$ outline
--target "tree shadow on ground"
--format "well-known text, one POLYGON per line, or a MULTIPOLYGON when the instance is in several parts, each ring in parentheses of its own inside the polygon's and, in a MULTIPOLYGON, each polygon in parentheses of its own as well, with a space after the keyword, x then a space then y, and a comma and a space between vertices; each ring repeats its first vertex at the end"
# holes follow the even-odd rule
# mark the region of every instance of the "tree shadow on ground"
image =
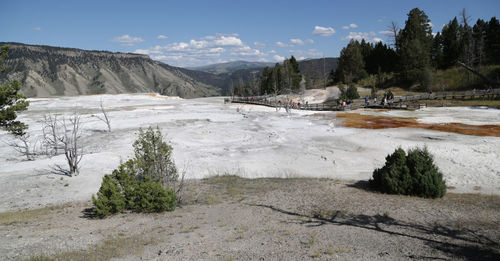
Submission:
MULTIPOLYGON (((499 243, 473 230, 466 228, 460 229, 456 229, 438 224, 425 225, 397 220, 387 216, 377 215, 372 216, 361 214, 347 214, 341 211, 332 212, 332 215, 327 217, 315 214, 310 215, 284 210, 271 205, 255 204, 249 204, 251 206, 267 208, 277 212, 298 218, 288 222, 303 225, 309 227, 317 227, 325 225, 351 226, 396 236, 400 236, 414 239, 422 241, 427 245, 432 247, 454 258, 460 258, 468 260, 500 260, 499 243)), ((437 257, 424 257, 427 259, 441 259, 437 257)), ((411 255, 407 258, 419 258, 419 256, 411 255)))
POLYGON ((368 180, 360 180, 352 184, 348 184, 345 186, 349 187, 361 189, 367 191, 376 191, 371 188, 368 180))
POLYGON ((88 207, 90 208, 86 208, 80 213, 82 213, 82 217, 81 215, 80 218, 91 219, 97 219, 98 217, 95 211, 94 212, 94 207, 88 207))

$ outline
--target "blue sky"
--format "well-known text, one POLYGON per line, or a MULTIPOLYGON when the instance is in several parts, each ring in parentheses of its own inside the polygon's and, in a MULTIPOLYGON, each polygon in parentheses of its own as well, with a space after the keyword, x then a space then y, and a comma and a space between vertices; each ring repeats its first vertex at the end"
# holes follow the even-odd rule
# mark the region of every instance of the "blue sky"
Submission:
POLYGON ((473 24, 478 18, 489 19, 493 16, 500 17, 500 0, 469 1, 458 0, 452 1, 388 1, 384 0, 372 1, 292 1, 253 0, 241 1, 178 0, 174 1, 95 1, 91 0, 81 1, 31 1, 18 0, 3 2, 0 18, 0 41, 16 42, 119 52, 133 52, 147 54, 152 58, 176 66, 196 66, 235 60, 262 61, 276 62, 292 55, 298 58, 338 57, 341 49, 347 44, 348 40, 365 38, 369 41, 391 41, 384 33, 392 20, 403 28, 408 11, 415 7, 424 10, 431 20, 434 32, 440 31, 443 25, 466 8, 473 24))

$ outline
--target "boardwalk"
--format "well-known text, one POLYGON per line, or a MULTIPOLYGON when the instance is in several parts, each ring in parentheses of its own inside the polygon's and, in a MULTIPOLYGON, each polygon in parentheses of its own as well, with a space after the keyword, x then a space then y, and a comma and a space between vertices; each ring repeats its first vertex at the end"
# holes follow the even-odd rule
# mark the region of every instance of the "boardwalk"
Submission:
POLYGON ((228 102, 250 104, 272 107, 288 107, 292 109, 322 111, 338 111, 353 110, 361 108, 375 108, 398 109, 403 109, 412 110, 426 107, 426 103, 419 103, 419 101, 430 100, 456 100, 479 99, 500 99, 500 89, 490 89, 488 90, 475 90, 455 92, 440 92, 412 95, 396 96, 393 100, 384 105, 380 104, 365 104, 364 99, 356 99, 346 106, 328 103, 312 104, 295 104, 295 106, 290 106, 286 100, 284 100, 276 103, 272 96, 237 97, 233 97, 227 100, 228 102))

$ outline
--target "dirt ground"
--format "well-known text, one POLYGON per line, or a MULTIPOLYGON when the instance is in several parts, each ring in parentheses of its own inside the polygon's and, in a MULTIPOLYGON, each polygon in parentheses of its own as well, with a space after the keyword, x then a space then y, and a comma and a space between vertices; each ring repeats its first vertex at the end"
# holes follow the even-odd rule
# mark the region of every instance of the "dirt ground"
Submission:
POLYGON ((500 196, 492 196, 448 193, 443 199, 424 199, 413 197, 379 194, 366 189, 366 184, 326 179, 245 179, 232 176, 221 176, 207 179, 189 181, 184 192, 184 203, 174 211, 156 214, 123 213, 101 220, 91 217, 90 202, 77 202, 34 210, 0 213, 0 259, 59 260, 239 260, 302 260, 306 259, 329 260, 335 259, 344 260, 500 260, 500 196))

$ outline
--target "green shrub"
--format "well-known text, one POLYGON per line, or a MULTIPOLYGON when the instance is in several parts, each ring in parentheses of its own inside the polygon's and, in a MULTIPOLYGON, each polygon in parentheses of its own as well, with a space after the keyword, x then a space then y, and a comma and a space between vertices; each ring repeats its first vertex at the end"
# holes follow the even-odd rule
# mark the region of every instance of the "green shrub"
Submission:
POLYGON ((123 163, 109 175, 105 175, 100 189, 95 198, 93 195, 92 199, 94 206, 94 211, 98 217, 102 218, 122 211, 126 209, 138 212, 156 212, 171 211, 175 209, 176 205, 176 194, 172 190, 163 188, 159 181, 154 181, 149 178, 140 178, 137 174, 135 169, 133 160, 130 160, 125 163, 123 163))
POLYGON ((177 179, 177 170, 171 158, 172 147, 167 145, 162 139, 161 133, 158 128, 155 133, 151 127, 145 132, 139 129, 139 138, 134 144, 135 154, 135 158, 131 159, 126 162, 121 164, 113 171, 111 175, 105 175, 97 197, 93 196, 94 211, 98 217, 103 217, 120 212, 126 209, 138 212, 154 212, 171 211, 175 209, 177 201, 177 197, 175 191, 175 182, 177 179))
POLYGON ((102 185, 97 194, 97 198, 94 196, 92 196, 92 200, 94 205, 94 211, 98 217, 104 217, 112 214, 120 212, 124 210, 126 206, 126 200, 122 192, 122 189, 116 180, 110 175, 104 175, 102 185))
POLYGON ((144 132, 140 127, 138 139, 133 143, 134 151, 134 159, 138 175, 145 178, 149 178, 155 181, 161 182, 163 186, 174 189, 175 182, 178 178, 177 168, 171 158, 173 148, 165 142, 163 141, 163 137, 158 127, 155 131, 150 127, 144 132))
POLYGON ((399 148, 392 154, 386 156, 386 164, 380 169, 376 169, 373 173, 373 179, 370 180, 370 186, 375 189, 384 193, 408 195, 430 198, 438 198, 444 196, 446 192, 446 185, 442 174, 435 165, 433 159, 432 155, 428 152, 427 148, 421 149, 420 148, 410 149, 407 155, 403 149, 399 148))
POLYGON ((350 85, 347 89, 346 94, 347 98, 352 100, 353 99, 358 99, 360 96, 358 92, 357 87, 353 85, 350 85))
POLYGON ((149 212, 147 213, 156 212, 171 211, 175 209, 176 205, 176 197, 175 193, 171 190, 164 189, 159 182, 157 182, 150 180, 142 180, 141 182, 137 182, 137 185, 134 190, 133 197, 131 209, 137 212, 149 212))

